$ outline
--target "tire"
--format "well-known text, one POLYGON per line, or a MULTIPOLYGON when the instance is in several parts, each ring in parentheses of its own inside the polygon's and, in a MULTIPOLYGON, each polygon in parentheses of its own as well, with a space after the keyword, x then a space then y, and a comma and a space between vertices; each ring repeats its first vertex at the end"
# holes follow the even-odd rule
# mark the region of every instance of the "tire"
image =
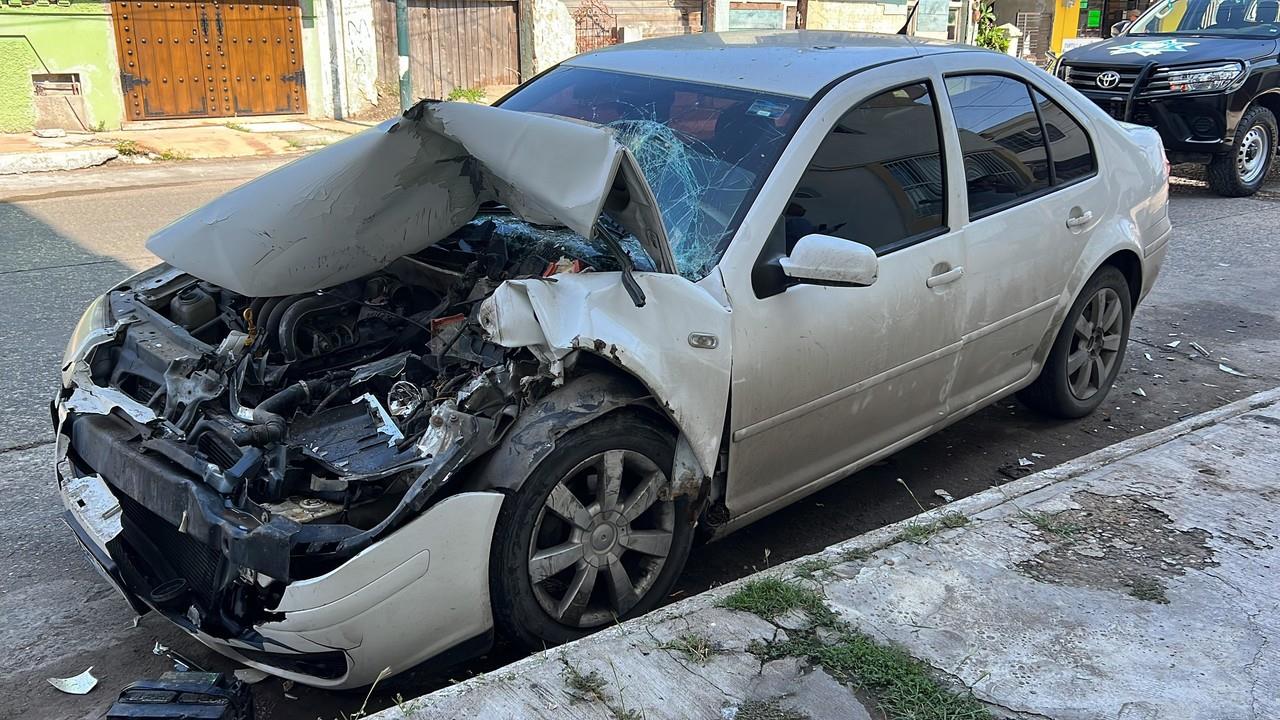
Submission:
POLYGON ((1063 418, 1080 418, 1093 412, 1104 400, 1122 366, 1132 318, 1132 301, 1126 277, 1114 266, 1107 265, 1099 269, 1085 285, 1070 309, 1057 335, 1045 364, 1036 380, 1017 395, 1028 406, 1047 415, 1063 418), (1099 312, 1103 314, 1103 323, 1095 322, 1099 312), (1113 306, 1120 314, 1112 320, 1113 306), (1091 378, 1081 378, 1087 371, 1091 378), (1077 321, 1083 321, 1087 326, 1080 326, 1077 321))
POLYGON ((564 643, 653 609, 668 595, 687 559, 694 535, 689 497, 663 500, 658 491, 671 473, 675 436, 640 412, 617 411, 564 434, 517 491, 505 501, 496 527, 490 566, 491 592, 495 621, 503 634, 534 649, 564 643), (610 475, 608 467, 621 467, 617 497, 610 506, 609 493, 600 494, 600 478, 610 475), (626 574, 633 593, 616 592, 616 563, 626 574), (573 591, 591 580, 593 588, 585 594, 573 591), (663 557, 660 553, 665 532, 671 536, 663 557), (543 555, 535 577, 534 553, 543 555), (643 505, 644 509, 629 522, 625 519, 643 505), (582 549, 580 558, 573 548, 575 540, 582 549), (560 515, 577 517, 576 526, 560 515))
POLYGON ((1209 187, 1218 195, 1229 197, 1242 197, 1252 195, 1258 191, 1268 176, 1276 150, 1278 137, 1277 120, 1271 111, 1264 107, 1255 105, 1246 111, 1236 128, 1235 137, 1230 152, 1214 156, 1206 168, 1209 187))

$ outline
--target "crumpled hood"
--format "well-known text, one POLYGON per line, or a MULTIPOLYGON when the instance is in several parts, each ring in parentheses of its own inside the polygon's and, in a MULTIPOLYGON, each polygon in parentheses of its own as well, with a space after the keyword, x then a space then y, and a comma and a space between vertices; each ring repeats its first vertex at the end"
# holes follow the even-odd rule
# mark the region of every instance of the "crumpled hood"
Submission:
POLYGON ((278 296, 311 291, 362 277, 449 236, 474 216, 483 202, 497 201, 531 224, 563 226, 592 239, 600 216, 605 214, 635 236, 661 273, 676 270, 654 195, 633 155, 605 128, 569 120, 464 103, 424 101, 397 118, 302 158, 243 185, 157 231, 146 243, 149 250, 175 267, 237 293, 252 297, 278 296))

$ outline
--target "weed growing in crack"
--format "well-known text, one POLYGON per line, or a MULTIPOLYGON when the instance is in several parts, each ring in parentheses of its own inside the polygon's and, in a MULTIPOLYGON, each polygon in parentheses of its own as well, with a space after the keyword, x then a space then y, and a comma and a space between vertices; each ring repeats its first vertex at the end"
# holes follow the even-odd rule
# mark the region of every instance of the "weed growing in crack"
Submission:
MULTIPOLYGON (((615 703, 606 691, 608 683, 599 673, 594 670, 584 674, 566 660, 565 662, 564 681, 572 696, 576 701, 595 702, 604 706, 616 720, 644 720, 644 715, 640 711, 626 708, 622 703, 619 695, 619 703, 615 703)), ((614 668, 615 682, 618 674, 614 668)))
POLYGON ((870 558, 873 553, 873 550, 862 548, 852 548, 842 552, 840 557, 842 562, 864 561, 870 558))
MULTIPOLYGON (((801 657, 821 666, 835 679, 869 693, 888 720, 990 720, 990 716, 982 704, 971 695, 953 692, 933 678, 930 667, 897 648, 879 643, 840 620, 825 604, 817 592, 793 583, 767 578, 746 583, 724 601, 723 606, 756 614, 768 620, 796 609, 803 609, 814 622, 813 630, 789 631, 785 640, 766 643, 755 641, 747 649, 763 662, 789 657, 801 657), (819 638, 818 628, 828 631, 819 638)), ((969 521, 962 515, 954 514, 964 522, 937 520, 934 532, 945 527, 959 527, 969 521)))
POLYGON ((1023 511, 1022 516, 1039 530, 1069 540, 1085 530, 1084 526, 1074 522, 1064 516, 1065 511, 1053 513, 1045 512, 1030 513, 1023 511))
POLYGON ((809 720, 810 716, 795 710, 782 707, 778 698, 766 700, 750 700, 740 705, 733 717, 737 720, 809 720))
POLYGON ((659 649, 680 653, 686 660, 698 664, 704 664, 714 655, 720 651, 707 637, 692 633, 687 633, 677 638, 659 645, 659 649))
POLYGON ((919 544, 924 544, 934 535, 945 529, 958 528, 967 525, 970 521, 968 517, 958 512, 949 512, 943 514, 937 519, 927 522, 917 522, 909 525, 895 536, 894 541, 907 541, 919 544))
POLYGON ((817 574, 827 572, 833 564, 829 561, 821 558, 810 558, 797 563, 794 570, 794 576, 812 580, 817 574))

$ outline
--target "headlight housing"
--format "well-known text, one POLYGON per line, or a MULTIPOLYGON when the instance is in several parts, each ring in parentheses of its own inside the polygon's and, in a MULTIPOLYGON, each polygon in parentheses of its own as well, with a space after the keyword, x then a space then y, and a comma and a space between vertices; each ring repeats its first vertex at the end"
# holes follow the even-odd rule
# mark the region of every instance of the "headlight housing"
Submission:
POLYGON ((1234 61, 1198 67, 1161 69, 1154 73, 1148 85, 1149 91, 1153 93, 1170 94, 1197 92, 1215 92, 1232 90, 1247 76, 1246 67, 1243 63, 1234 61))
POLYGON ((72 333, 64 353, 62 364, 62 378, 64 387, 69 387, 73 365, 77 362, 86 358, 91 349, 115 336, 115 331, 110 312, 107 296, 103 295, 94 299, 85 310, 72 333))

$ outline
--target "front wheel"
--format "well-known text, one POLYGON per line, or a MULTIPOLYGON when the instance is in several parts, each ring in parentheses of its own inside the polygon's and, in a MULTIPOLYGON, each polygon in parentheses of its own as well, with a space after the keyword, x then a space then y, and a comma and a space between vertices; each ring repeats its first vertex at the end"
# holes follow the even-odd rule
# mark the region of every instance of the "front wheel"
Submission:
POLYGON ((1019 399, 1033 408, 1049 415, 1065 418, 1080 418, 1092 412, 1103 402, 1122 366, 1132 315, 1132 303, 1127 280, 1118 269, 1109 265, 1103 267, 1088 281, 1066 316, 1039 377, 1019 394, 1019 399))
POLYGON ((666 597, 681 571, 692 544, 694 527, 689 520, 690 501, 687 497, 671 498, 666 494, 674 451, 674 437, 643 414, 620 411, 568 432, 556 441, 556 447, 532 472, 518 492, 506 500, 496 528, 491 561, 491 583, 495 619, 506 634, 534 648, 563 643, 653 609, 666 597))
POLYGON ((1260 189, 1269 173, 1275 151, 1278 132, 1276 118, 1269 109, 1259 106, 1255 106, 1246 111, 1237 128, 1231 152, 1214 156, 1207 169, 1208 184, 1215 193, 1229 197, 1240 197, 1252 195, 1260 189))

